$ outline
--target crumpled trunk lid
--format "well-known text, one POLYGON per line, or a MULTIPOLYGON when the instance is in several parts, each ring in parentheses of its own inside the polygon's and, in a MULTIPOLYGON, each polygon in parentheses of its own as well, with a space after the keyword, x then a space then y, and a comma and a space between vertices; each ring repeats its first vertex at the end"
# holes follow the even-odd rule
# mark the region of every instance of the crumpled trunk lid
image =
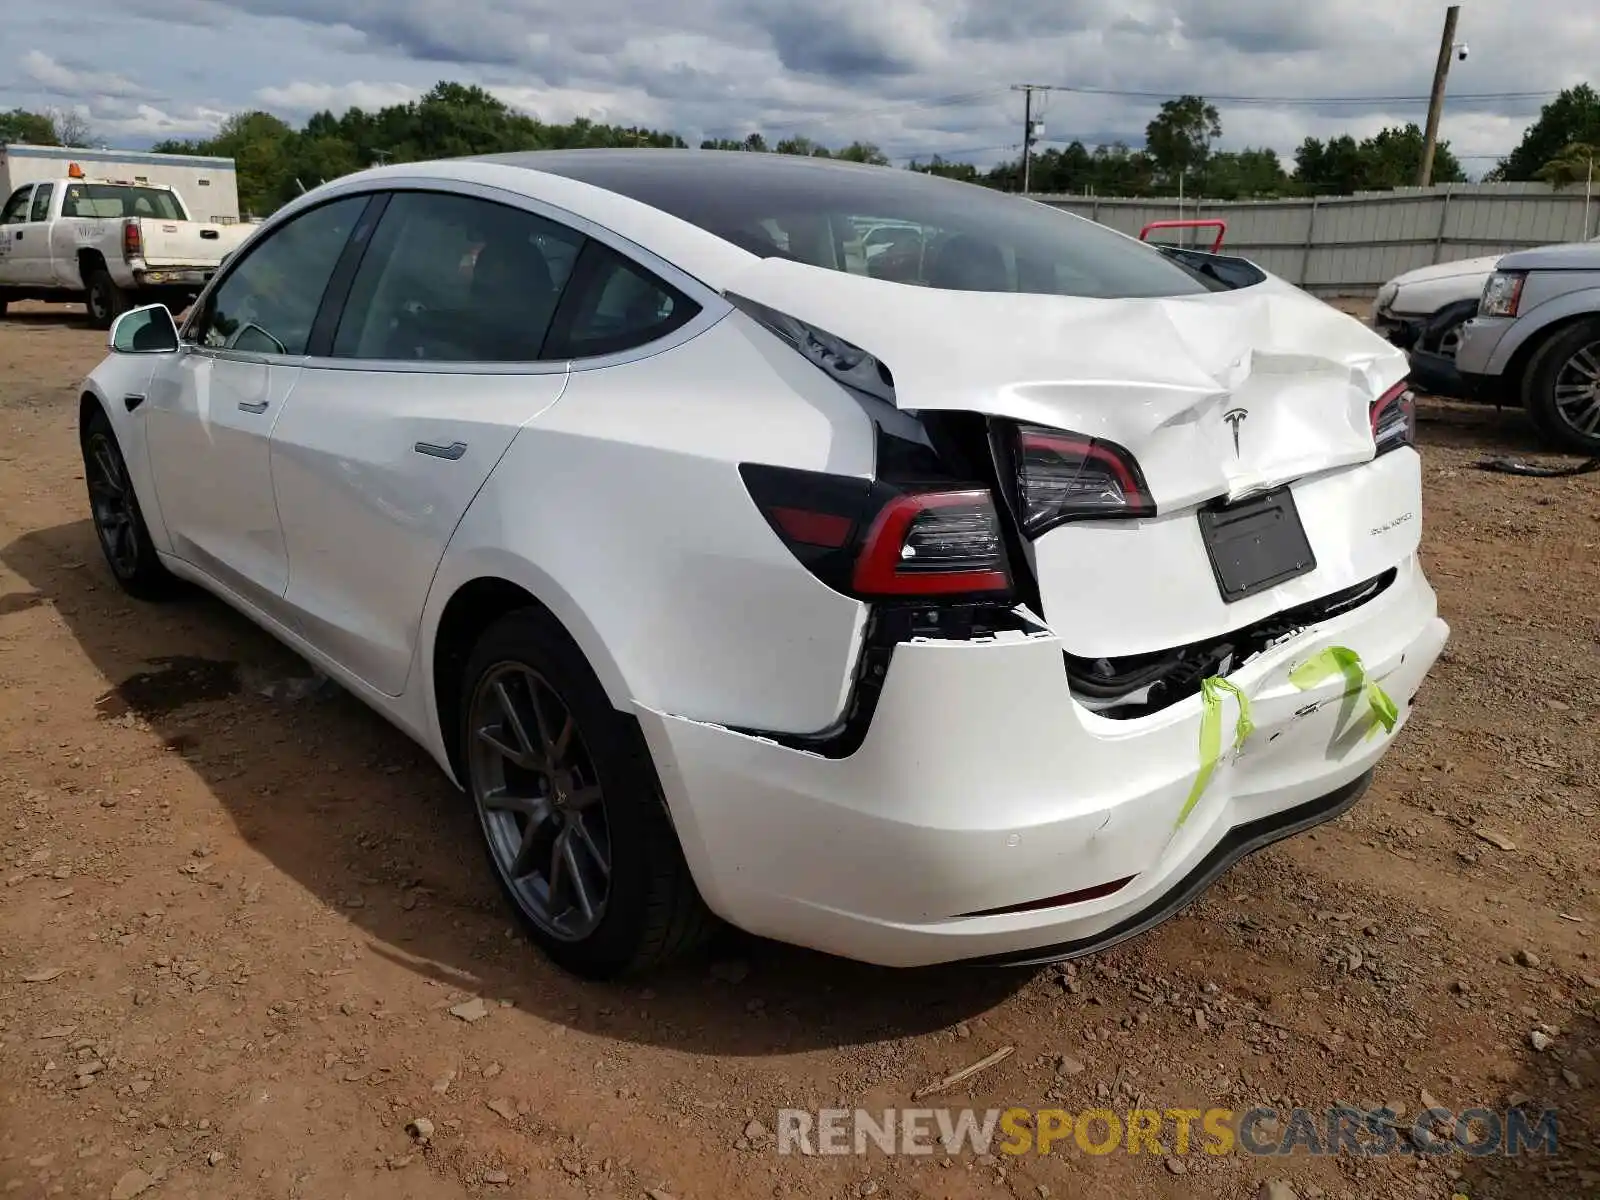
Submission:
POLYGON ((1169 298, 1112 300, 1029 294, 942 291, 892 283, 766 258, 727 289, 844 339, 872 355, 892 373, 895 404, 905 410, 960 410, 1067 430, 1117 443, 1135 455, 1159 513, 1150 519, 1074 522, 1049 530, 1030 544, 1045 617, 1075 655, 1134 655, 1218 636, 1282 609, 1358 583, 1414 552, 1420 518, 1420 480, 1414 454, 1373 473, 1374 495, 1360 482, 1312 489, 1314 482, 1374 458, 1371 403, 1408 374, 1406 357, 1360 322, 1272 276, 1250 288, 1169 298), (1235 603, 1222 600, 1195 513, 1211 501, 1234 501, 1293 483, 1317 570, 1235 603))

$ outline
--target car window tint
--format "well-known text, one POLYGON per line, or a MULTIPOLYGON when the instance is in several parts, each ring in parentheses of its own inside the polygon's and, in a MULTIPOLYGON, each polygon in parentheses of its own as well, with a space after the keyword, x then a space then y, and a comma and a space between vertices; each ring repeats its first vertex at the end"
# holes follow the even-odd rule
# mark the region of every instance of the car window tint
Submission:
POLYGON ((584 240, 583 235, 519 209, 467 196, 429 192, 407 192, 392 196, 354 280, 332 345, 334 357, 443 362, 509 362, 538 360, 559 299, 584 240))
POLYGON ((34 194, 29 219, 33 222, 41 222, 49 219, 50 206, 54 188, 54 184, 44 183, 38 186, 34 194))
POLYGON ((3 211, 0 215, 0 224, 8 224, 19 223, 25 220, 29 198, 32 188, 32 184, 21 187, 14 191, 7 201, 3 211))
POLYGON ((550 353, 573 359, 623 352, 662 338, 688 322, 700 311, 697 304, 641 266, 598 242, 589 242, 584 249, 584 257, 553 338, 550 353))
POLYGON ((203 346, 252 352, 303 355, 327 283, 356 222, 370 199, 359 195, 327 204, 302 214, 257 242, 210 296, 198 328, 198 341, 203 346))

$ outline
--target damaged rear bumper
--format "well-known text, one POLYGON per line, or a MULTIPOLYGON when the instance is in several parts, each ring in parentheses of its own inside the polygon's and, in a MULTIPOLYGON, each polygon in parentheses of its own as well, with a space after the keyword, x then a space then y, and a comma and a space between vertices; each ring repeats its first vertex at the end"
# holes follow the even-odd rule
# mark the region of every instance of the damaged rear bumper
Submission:
POLYGON ((884 965, 912 966, 968 959, 1026 962, 1073 956, 1132 935, 1176 912, 1234 860, 1256 846, 1333 815, 1353 798, 1394 735, 1368 736, 1362 711, 1339 677, 1303 692, 1288 681, 1291 669, 1332 645, 1351 647, 1399 707, 1400 721, 1449 635, 1414 555, 1399 565, 1394 583, 1371 602, 1283 641, 1228 675, 1250 697, 1256 729, 1242 749, 1223 758, 1201 799, 1180 826, 1176 823, 1198 771, 1199 696, 1131 721, 1098 717, 1070 695, 1061 641, 1052 633, 1005 633, 974 641, 917 639, 897 647, 866 739, 855 753, 836 760, 719 726, 641 708, 639 713, 691 869, 707 902, 719 915, 750 932, 884 965))

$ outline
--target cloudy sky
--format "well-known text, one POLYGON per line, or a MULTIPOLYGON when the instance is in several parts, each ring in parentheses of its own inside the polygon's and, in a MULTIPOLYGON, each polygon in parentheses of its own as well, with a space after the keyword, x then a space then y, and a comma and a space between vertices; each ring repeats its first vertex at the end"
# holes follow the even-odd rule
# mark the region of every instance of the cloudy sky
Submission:
MULTIPOLYGON (((227 113, 258 106, 297 122, 318 108, 377 107, 413 97, 441 78, 481 83, 509 102, 549 121, 577 117, 674 129, 686 137, 803 134, 833 144, 869 139, 898 161, 934 153, 985 163, 1016 154, 1023 104, 1014 82, 1067 85, 1045 98, 1045 139, 1141 142, 1144 125, 1164 95, 1195 91, 1218 99, 1226 149, 1265 144, 1287 155, 1306 135, 1367 134, 1393 122, 1422 121, 1445 8, 1438 0, 720 0, 77 0, 69 6, 14 3, 0 27, 0 107, 78 109, 107 144, 137 148, 161 137, 204 135, 227 113)), ((1464 0, 1459 36, 1471 48, 1467 62, 1453 62, 1443 134, 1475 173, 1511 148, 1546 94, 1586 79, 1586 66, 1600 61, 1600 27, 1589 0, 1464 0)))

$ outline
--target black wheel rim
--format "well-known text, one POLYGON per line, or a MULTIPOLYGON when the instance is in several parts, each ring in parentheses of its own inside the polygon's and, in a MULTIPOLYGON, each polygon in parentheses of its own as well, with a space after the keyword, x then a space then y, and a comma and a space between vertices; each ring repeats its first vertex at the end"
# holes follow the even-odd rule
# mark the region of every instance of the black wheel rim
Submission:
POLYGON ((139 550, 137 537, 133 494, 128 483, 120 453, 105 433, 94 433, 85 446, 85 468, 95 528, 108 562, 120 578, 131 577, 137 570, 139 550))
POLYGON ((590 936, 602 921, 609 896, 612 859, 605 801, 580 727, 558 692, 537 672, 521 663, 505 662, 487 671, 474 690, 469 721, 469 762, 472 793, 493 861, 522 911, 536 927, 559 941, 578 942, 590 936))
POLYGON ((90 285, 88 292, 89 305, 92 315, 98 320, 104 320, 109 312, 109 301, 102 284, 97 280, 90 285))
POLYGON ((1588 439, 1593 439, 1600 435, 1600 341, 1583 346, 1569 358, 1555 378, 1554 399, 1557 417, 1573 431, 1588 439))

